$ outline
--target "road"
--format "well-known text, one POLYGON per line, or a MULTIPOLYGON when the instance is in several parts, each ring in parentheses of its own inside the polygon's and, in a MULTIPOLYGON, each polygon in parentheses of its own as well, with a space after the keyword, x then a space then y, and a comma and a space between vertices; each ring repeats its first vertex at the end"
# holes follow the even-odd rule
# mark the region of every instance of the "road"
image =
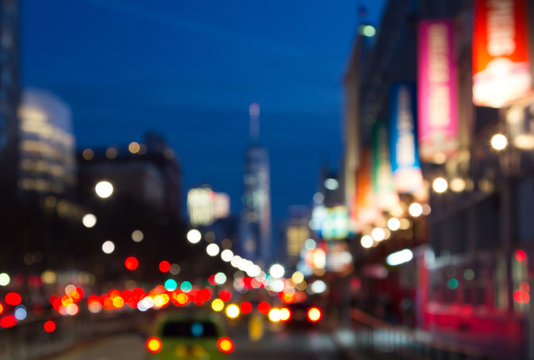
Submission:
MULTIPOLYGON (((317 331, 299 332, 298 333, 281 331, 266 333, 265 337, 257 343, 252 343, 243 335, 234 336, 235 350, 231 356, 231 360, 265 360, 269 359, 284 360, 304 359, 315 360, 342 359, 328 333, 317 331)), ((87 343, 60 355, 54 357, 49 360, 147 360, 147 355, 143 338, 136 334, 123 334, 87 343)))

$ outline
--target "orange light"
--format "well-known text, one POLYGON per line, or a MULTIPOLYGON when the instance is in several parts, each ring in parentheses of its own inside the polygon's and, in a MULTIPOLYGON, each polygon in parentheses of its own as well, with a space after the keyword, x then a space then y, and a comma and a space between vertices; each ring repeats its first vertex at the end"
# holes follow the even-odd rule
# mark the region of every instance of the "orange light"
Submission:
POLYGON ((161 352, 162 345, 161 340, 156 337, 150 337, 149 339, 148 337, 146 344, 147 350, 151 353, 158 353, 160 350, 161 352))
POLYGON ((138 268, 139 264, 139 262, 137 258, 132 256, 125 258, 124 264, 127 270, 133 271, 134 270, 138 268))
POLYGON ((280 308, 280 321, 287 322, 291 317, 291 313, 289 309, 284 307, 282 308, 280 308))
POLYGON ((317 322, 321 319, 322 315, 321 311, 316 307, 313 307, 309 309, 307 314, 308 318, 311 322, 317 322))
POLYGON ((54 321, 48 320, 50 321, 46 321, 43 326, 45 332, 50 333, 54 332, 56 328, 56 325, 54 321))
POLYGON ((220 351, 224 353, 231 353, 234 349, 234 344, 229 338, 225 337, 221 337, 217 342, 217 346, 220 351))
POLYGON ((1 315, 4 311, 4 307, 2 303, 0 303, 0 313, 1 315))

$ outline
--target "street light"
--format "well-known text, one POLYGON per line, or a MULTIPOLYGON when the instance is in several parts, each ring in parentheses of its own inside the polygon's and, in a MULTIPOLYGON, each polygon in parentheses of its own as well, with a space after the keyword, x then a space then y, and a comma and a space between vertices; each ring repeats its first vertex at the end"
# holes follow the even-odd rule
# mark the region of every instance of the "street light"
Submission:
POLYGON ((187 239, 190 243, 195 244, 199 242, 200 242, 202 236, 199 230, 195 229, 192 229, 188 231, 187 235, 187 239))
POLYGON ((108 198, 113 194, 114 189, 112 184, 108 181, 99 181, 95 186, 95 191, 97 195, 98 196, 103 199, 108 198))
POLYGON ((270 275, 275 278, 281 278, 284 276, 285 272, 285 271, 284 267, 280 264, 274 264, 270 267, 269 271, 270 275))

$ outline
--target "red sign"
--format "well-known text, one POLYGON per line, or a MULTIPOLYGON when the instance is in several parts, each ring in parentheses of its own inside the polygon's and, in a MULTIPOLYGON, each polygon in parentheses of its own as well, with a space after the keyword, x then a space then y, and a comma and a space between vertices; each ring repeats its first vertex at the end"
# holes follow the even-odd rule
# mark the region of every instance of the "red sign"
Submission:
POLYGON ((475 0, 475 12, 473 46, 473 101, 475 105, 501 108, 531 95, 531 79, 528 36, 527 13, 526 0, 475 0))

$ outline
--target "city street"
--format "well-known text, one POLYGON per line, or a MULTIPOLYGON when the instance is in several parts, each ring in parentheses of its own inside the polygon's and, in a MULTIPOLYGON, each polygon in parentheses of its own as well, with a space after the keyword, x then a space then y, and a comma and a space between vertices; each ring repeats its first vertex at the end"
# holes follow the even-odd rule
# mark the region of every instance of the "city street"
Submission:
MULTIPOLYGON (((259 343, 252 343, 247 339, 245 334, 237 334, 234 339, 235 343, 235 350, 229 358, 235 360, 265 360, 272 359, 283 360, 306 359, 313 360, 342 359, 329 335, 324 332, 305 332, 297 333, 280 332, 276 333, 268 333, 259 343)), ((54 357, 49 360, 143 360, 148 358, 143 337, 138 334, 124 334, 110 337, 85 344, 54 357)))

